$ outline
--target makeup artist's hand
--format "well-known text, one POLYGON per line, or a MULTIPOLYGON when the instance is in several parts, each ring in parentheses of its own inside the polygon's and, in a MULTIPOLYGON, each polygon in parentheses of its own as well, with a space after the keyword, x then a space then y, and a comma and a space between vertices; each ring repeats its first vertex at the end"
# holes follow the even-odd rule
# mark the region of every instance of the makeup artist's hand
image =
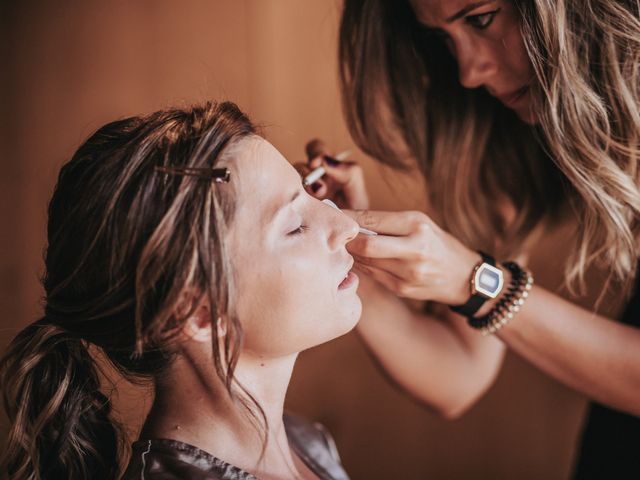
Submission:
POLYGON ((358 222, 360 226, 377 232, 378 236, 369 236, 361 235, 347 244, 347 249, 355 258, 357 267, 401 297, 423 300, 430 300, 450 305, 460 305, 468 300, 470 293, 469 281, 472 270, 481 258, 479 254, 465 246, 453 236, 444 231, 425 214, 413 211, 397 212, 364 211, 345 210, 343 211, 358 222))
POLYGON ((322 140, 315 139, 309 142, 305 148, 307 155, 307 163, 295 165, 299 172, 304 176, 316 168, 323 166, 326 170, 326 174, 321 178, 309 186, 305 187, 310 194, 319 199, 329 198, 341 208, 358 209, 368 209, 369 203, 362 167, 356 162, 350 160, 336 161, 322 140))

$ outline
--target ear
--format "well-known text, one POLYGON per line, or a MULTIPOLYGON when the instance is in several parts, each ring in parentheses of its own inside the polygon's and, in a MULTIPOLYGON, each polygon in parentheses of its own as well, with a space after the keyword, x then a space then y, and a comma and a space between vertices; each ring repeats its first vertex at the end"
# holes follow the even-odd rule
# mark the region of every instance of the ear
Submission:
MULTIPOLYGON (((182 331, 187 337, 196 341, 210 343, 213 333, 210 310, 206 305, 200 305, 185 322, 182 331)), ((216 321, 218 339, 225 336, 227 331, 227 323, 225 319, 219 316, 216 321)))
POLYGON ((200 342, 204 342, 211 343, 212 333, 212 325, 210 312, 207 306, 203 305, 199 307, 188 317, 183 326, 182 331, 186 336, 188 338, 200 342))

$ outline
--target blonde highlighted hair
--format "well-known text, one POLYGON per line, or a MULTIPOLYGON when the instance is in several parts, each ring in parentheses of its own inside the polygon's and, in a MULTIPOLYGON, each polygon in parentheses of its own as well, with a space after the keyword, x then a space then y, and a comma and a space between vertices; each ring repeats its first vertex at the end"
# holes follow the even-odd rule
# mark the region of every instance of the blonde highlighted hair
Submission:
POLYGON ((597 260, 603 262, 618 279, 630 279, 635 272, 638 255, 640 201, 638 162, 640 136, 640 2, 636 0, 522 0, 513 2, 520 12, 522 36, 537 79, 533 97, 539 124, 531 128, 482 89, 468 90, 459 84, 457 64, 440 38, 430 33, 417 21, 408 1, 390 2, 383 0, 345 0, 340 30, 340 74, 344 107, 351 134, 361 149, 382 163, 404 170, 417 163, 426 179, 429 198, 441 225, 472 247, 493 250, 498 237, 506 247, 503 255, 515 255, 537 227, 564 217, 570 206, 578 219, 576 246, 566 264, 568 285, 582 284, 586 268, 597 260), (515 208, 516 216, 507 224, 496 203, 506 196, 515 208))
POLYGON ((213 332, 212 348, 215 371, 231 398, 240 404, 266 440, 267 422, 262 408, 234 377, 244 333, 234 309, 233 271, 225 240, 227 230, 234 217, 236 196, 233 175, 229 184, 215 184, 210 177, 172 174, 184 170, 210 172, 213 167, 233 167, 234 147, 255 134, 255 126, 234 104, 227 102, 160 111, 143 117, 133 117, 109 123, 94 133, 62 168, 48 210, 48 242, 43 283, 46 295, 44 316, 17 334, 0 361, 0 385, 4 406, 11 423, 5 451, 0 459, 0 470, 13 480, 79 478, 118 479, 125 447, 122 429, 112 418, 110 398, 101 391, 99 369, 92 352, 102 353, 112 367, 131 381, 154 380, 163 374, 175 358, 179 332, 187 319, 204 301, 209 307, 213 332), (225 322, 224 340, 218 343, 218 320, 221 316, 225 322))

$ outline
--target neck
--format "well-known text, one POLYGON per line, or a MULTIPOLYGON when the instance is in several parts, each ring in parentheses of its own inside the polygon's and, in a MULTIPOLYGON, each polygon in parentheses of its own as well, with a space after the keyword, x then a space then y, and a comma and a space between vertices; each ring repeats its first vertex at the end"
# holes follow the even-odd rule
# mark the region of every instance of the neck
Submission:
POLYGON ((283 478, 300 477, 285 431, 283 421, 284 400, 297 354, 273 359, 266 359, 244 352, 239 359, 234 376, 240 384, 257 402, 263 410, 268 425, 266 448, 263 456, 264 434, 264 420, 260 412, 244 394, 256 415, 260 430, 256 429, 256 423, 249 412, 236 400, 232 399, 211 367, 210 372, 203 372, 201 359, 192 358, 188 352, 175 360, 167 374, 157 382, 155 399, 140 438, 170 438, 194 445, 231 464, 248 471, 261 478, 283 478))

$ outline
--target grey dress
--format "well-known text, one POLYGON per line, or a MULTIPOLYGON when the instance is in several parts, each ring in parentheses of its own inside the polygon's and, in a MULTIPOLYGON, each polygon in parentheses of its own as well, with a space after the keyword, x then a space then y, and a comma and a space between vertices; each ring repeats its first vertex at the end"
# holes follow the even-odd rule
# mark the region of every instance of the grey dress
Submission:
MULTIPOLYGON (((132 447, 132 457, 122 480, 174 480, 178 479, 195 480, 259 480, 255 476, 212 455, 194 446, 174 440, 164 439, 137 440, 132 447)), ((333 439, 323 426, 317 423, 313 424, 299 417, 285 413, 284 423, 288 439, 292 448, 310 470, 323 480, 350 480, 342 467, 333 439)))

